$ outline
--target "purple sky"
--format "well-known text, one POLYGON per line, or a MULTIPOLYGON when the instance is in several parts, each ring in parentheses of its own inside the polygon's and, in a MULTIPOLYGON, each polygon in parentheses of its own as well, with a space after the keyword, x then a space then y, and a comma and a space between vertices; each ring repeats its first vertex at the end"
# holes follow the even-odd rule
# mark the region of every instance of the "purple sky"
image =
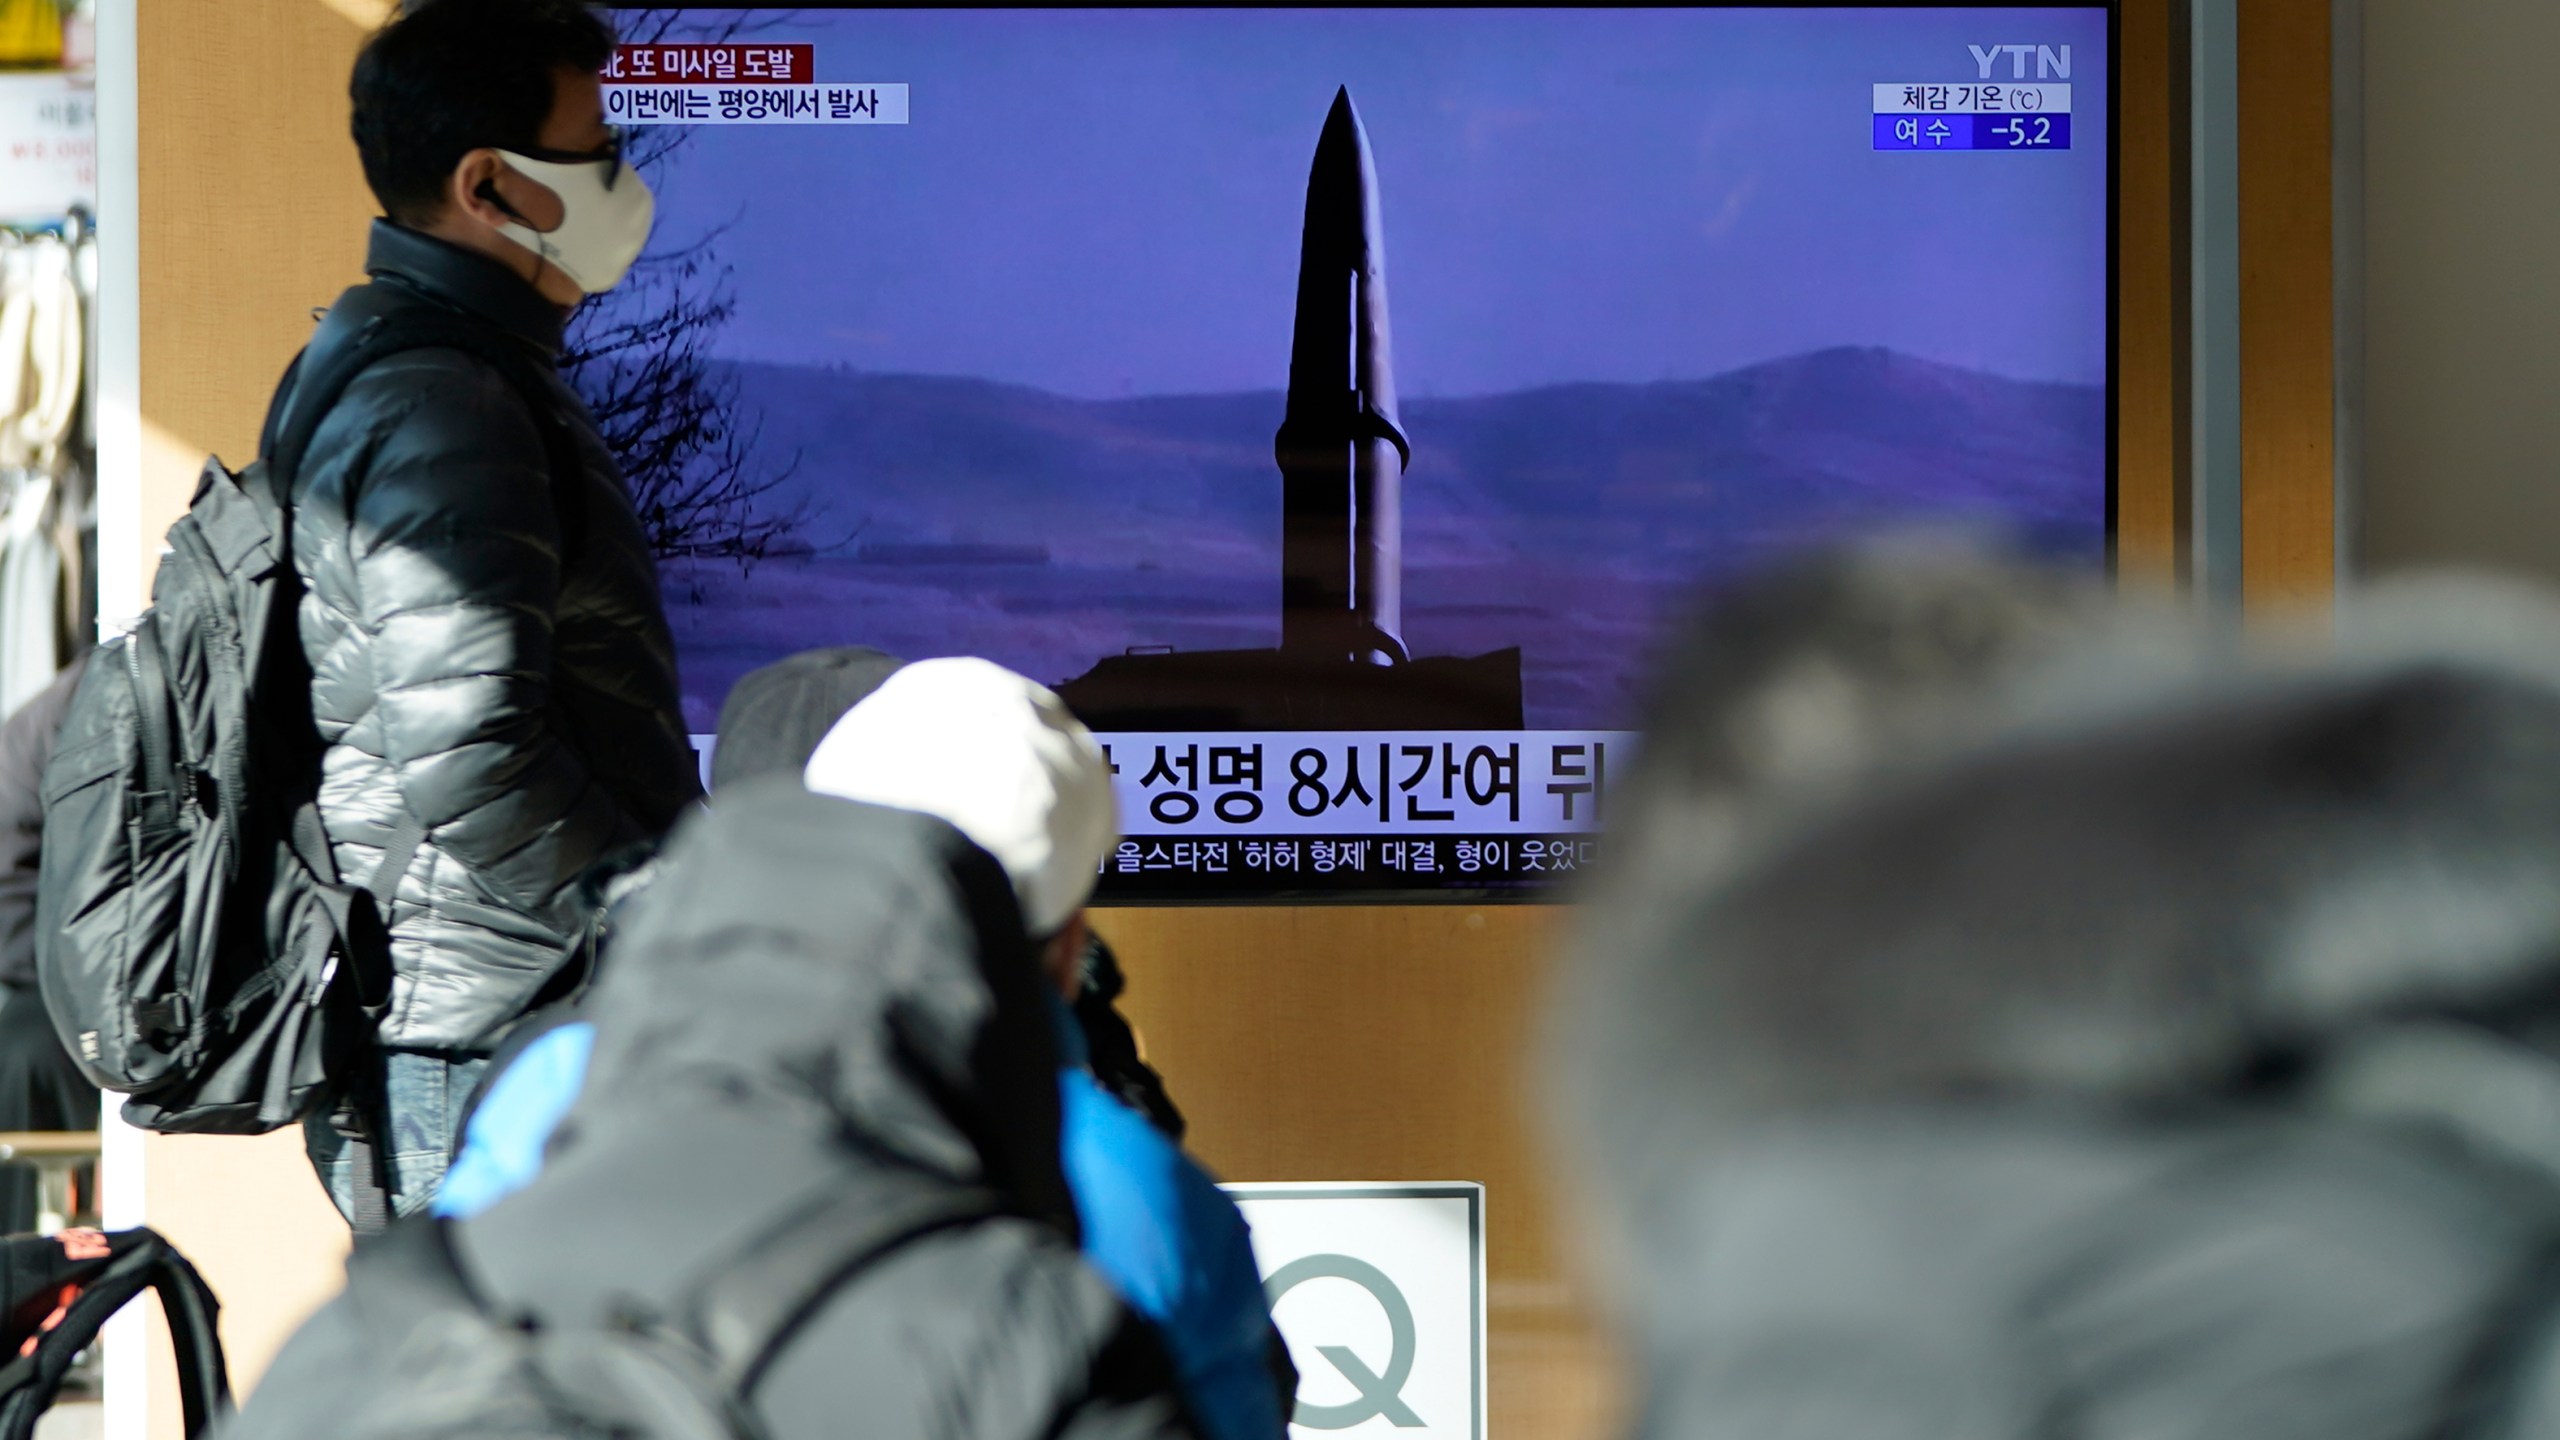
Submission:
POLYGON ((909 82, 914 120, 908 127, 703 127, 660 180, 662 243, 736 217, 720 253, 737 268, 739 310, 720 347, 733 357, 995 378, 1085 397, 1279 388, 1285 380, 1306 169, 1336 85, 1351 86, 1380 168, 1399 388, 1408 396, 1487 394, 1556 382, 1690 379, 1828 345, 1877 345, 2021 378, 2099 382, 2104 376, 2106 21, 2099 7, 1948 8, 1915 10, 819 11, 774 38, 814 40, 820 80, 909 82), (1873 83, 1974 79, 1968 44, 2073 45, 2075 149, 2067 153, 1878 154, 1869 147, 1873 83))

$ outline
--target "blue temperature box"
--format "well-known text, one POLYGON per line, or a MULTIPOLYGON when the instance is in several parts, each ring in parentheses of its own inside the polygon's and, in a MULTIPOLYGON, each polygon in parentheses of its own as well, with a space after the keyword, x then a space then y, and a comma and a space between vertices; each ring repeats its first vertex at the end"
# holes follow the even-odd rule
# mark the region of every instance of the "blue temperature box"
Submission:
POLYGON ((2071 142, 2070 113, 2022 114, 1945 113, 1941 114, 1878 114, 1873 117, 1875 150, 2068 150, 2071 142))

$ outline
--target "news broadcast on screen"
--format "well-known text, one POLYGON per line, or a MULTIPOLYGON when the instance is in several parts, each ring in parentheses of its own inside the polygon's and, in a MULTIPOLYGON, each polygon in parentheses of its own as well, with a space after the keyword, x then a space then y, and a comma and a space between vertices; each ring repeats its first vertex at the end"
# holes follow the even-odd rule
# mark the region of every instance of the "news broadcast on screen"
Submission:
POLYGON ((745 671, 815 645, 870 645, 902 658, 978 654, 1055 687, 1109 748, 1125 837, 1101 876, 1104 901, 1551 896, 1592 859, 1634 742, 1640 687, 1665 626, 1702 587, 1818 542, 1918 523, 2000 530, 2055 558, 2103 564, 2110 545, 2110 16, 2103 5, 1661 9, 632 11, 606 82, 607 111, 661 202, 653 249, 584 333, 648 338, 646 349, 591 355, 572 375, 620 446, 660 555, 690 728, 707 748, 727 688, 745 671))

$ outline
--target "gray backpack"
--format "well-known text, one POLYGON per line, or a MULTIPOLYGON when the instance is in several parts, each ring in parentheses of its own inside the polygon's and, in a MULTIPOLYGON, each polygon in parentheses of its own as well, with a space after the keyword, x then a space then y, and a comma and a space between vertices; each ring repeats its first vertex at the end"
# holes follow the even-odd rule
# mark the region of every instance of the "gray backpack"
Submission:
POLYGON ((995 1216, 1001 1208, 993 1193, 921 1181, 898 1195, 823 1193, 812 1197, 779 1226, 688 1285, 676 1314, 659 1316, 627 1303, 612 1314, 569 1318, 508 1310, 476 1294, 453 1247, 453 1221, 427 1217, 404 1221, 358 1247, 348 1263, 346 1291, 311 1324, 339 1327, 337 1354, 355 1353, 320 1385, 273 1385, 222 1433, 222 1440, 757 1440, 765 1433, 748 1406, 756 1381, 804 1320, 872 1264, 925 1235, 995 1216))
POLYGON ((384 357, 415 348, 457 348, 492 362, 524 394, 564 476, 568 430, 538 389, 520 345, 458 312, 414 310, 381 315, 315 341, 288 372, 256 462, 237 474, 209 460, 188 513, 171 527, 148 610, 129 633, 100 645, 75 693, 44 776, 36 959, 42 995, 67 1048, 92 1082, 130 1096, 123 1113, 135 1125, 166 1132, 266 1133, 330 1105, 369 1056, 372 1025, 390 999, 390 951, 380 918, 425 834, 404 817, 369 888, 340 884, 316 806, 321 757, 296 617, 301 588, 291 555, 292 477, 322 420, 355 376, 384 357))

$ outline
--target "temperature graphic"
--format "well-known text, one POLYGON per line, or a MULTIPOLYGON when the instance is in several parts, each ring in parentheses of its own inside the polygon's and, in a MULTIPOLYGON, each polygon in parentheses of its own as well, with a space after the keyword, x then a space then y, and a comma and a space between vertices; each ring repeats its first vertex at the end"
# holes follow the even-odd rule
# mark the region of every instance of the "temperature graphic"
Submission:
POLYGON ((2071 146, 2071 86, 2067 84, 1879 84, 1874 87, 1873 143, 1876 150, 2068 150, 2071 146))

